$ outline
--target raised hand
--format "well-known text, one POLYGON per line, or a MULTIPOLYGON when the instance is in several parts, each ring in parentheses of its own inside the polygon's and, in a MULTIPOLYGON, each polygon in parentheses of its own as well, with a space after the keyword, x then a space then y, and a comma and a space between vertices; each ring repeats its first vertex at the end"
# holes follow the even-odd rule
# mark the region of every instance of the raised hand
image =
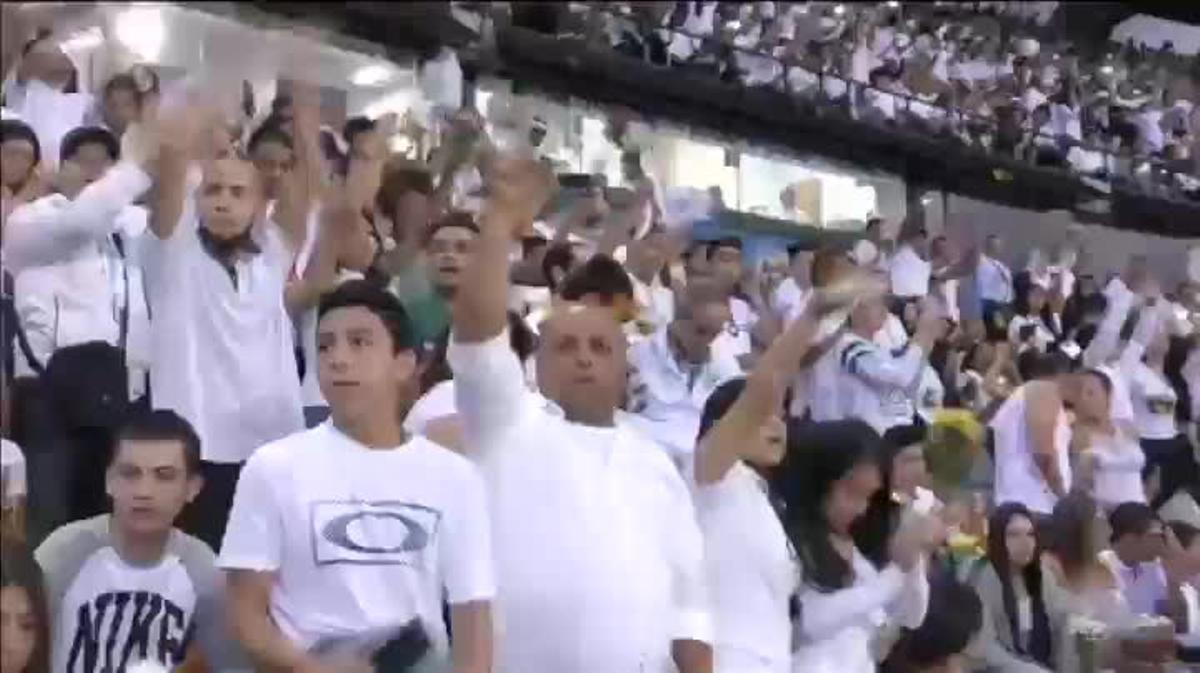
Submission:
POLYGON ((558 189, 557 181, 549 167, 532 158, 498 155, 488 164, 487 179, 488 196, 483 217, 485 226, 502 228, 512 239, 522 238, 530 228, 535 218, 558 189))

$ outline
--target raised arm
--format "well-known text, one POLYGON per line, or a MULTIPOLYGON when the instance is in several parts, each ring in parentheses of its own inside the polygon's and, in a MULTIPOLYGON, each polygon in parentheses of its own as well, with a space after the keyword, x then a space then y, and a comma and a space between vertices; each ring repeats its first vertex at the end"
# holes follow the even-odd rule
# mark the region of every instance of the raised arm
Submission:
POLYGON ((139 157, 122 160, 97 181, 89 185, 64 208, 53 208, 37 202, 22 205, 13 210, 4 225, 3 245, 6 270, 15 273, 26 267, 52 264, 65 258, 84 245, 114 233, 118 212, 131 204, 151 186, 151 178, 146 171, 153 158, 139 157))
POLYGON ((747 458, 746 450, 753 444, 745 441, 746 437, 755 436, 774 410, 780 409, 787 385, 805 364, 805 355, 810 349, 823 317, 854 297, 853 293, 819 293, 810 300, 806 309, 771 345, 761 358, 748 378, 744 390, 731 408, 702 440, 695 454, 695 479, 701 485, 720 481, 732 466, 740 459, 747 458))
POLYGON ((294 250, 299 250, 306 238, 308 214, 312 203, 319 198, 323 185, 321 169, 321 153, 319 145, 320 123, 320 89, 313 84, 296 82, 293 86, 292 93, 294 103, 295 165, 283 182, 280 196, 272 218, 285 235, 294 250))
POLYGON ((552 177, 535 162, 503 159, 489 173, 489 198, 481 219, 481 230, 473 262, 465 269, 453 309, 452 337, 447 357, 454 372, 456 399, 467 445, 478 450, 517 419, 526 393, 521 366, 506 337, 509 276, 508 254, 512 244, 529 226, 549 195, 552 177))
MULTIPOLYGON (((190 106, 148 121, 147 131, 157 136, 160 148, 150 206, 149 229, 159 239, 168 239, 173 235, 183 213, 184 203, 187 196, 188 172, 194 142, 199 132, 211 118, 210 112, 195 106, 190 106)), ((123 139, 130 135, 131 129, 124 134, 123 139)))
POLYGON ((463 281, 453 308, 454 341, 465 344, 481 343, 499 336, 507 325, 507 299, 509 280, 508 257, 511 245, 531 226, 534 218, 552 192, 553 177, 546 168, 531 160, 500 158, 491 167, 488 183, 490 194, 481 217, 481 232, 474 262, 464 272, 463 281))

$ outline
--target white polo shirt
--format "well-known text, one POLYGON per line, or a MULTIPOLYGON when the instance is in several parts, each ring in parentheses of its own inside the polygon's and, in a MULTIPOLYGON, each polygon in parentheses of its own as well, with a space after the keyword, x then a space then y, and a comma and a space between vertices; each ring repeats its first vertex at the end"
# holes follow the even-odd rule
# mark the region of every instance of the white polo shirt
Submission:
POLYGON ((419 436, 394 449, 368 449, 328 423, 262 447, 251 456, 241 474, 219 561, 221 568, 279 573, 270 598, 271 617, 295 645, 327 651, 367 651, 387 640, 414 617, 422 621, 437 652, 449 650, 442 615, 443 592, 451 605, 492 599, 495 591, 483 481, 470 461, 419 436))
POLYGON ((195 200, 188 196, 181 219, 170 238, 162 240, 149 231, 142 239, 147 292, 152 313, 151 364, 152 401, 155 408, 174 410, 188 420, 200 436, 204 461, 233 464, 246 460, 256 448, 304 428, 299 381, 293 345, 293 325, 284 304, 283 290, 295 255, 274 223, 256 222, 254 236, 262 252, 252 255, 240 255, 235 262, 236 287, 226 269, 201 246, 195 200))
POLYGON ((629 411, 636 426, 661 445, 674 460, 684 460, 691 455, 695 446, 703 407, 711 393, 724 382, 741 375, 741 369, 732 355, 720 349, 712 349, 709 361, 694 367, 680 364, 670 347, 668 328, 662 328, 651 337, 632 346, 629 351, 629 411))
POLYGON ((449 353, 466 440, 489 488, 498 584, 495 616, 497 629, 496 672, 568 671, 579 673, 670 670, 672 640, 712 641, 712 631, 704 573, 702 543, 688 489, 677 470, 662 452, 619 417, 614 427, 594 427, 568 422, 556 405, 524 388, 521 367, 508 345, 507 333, 480 344, 450 343, 449 353))

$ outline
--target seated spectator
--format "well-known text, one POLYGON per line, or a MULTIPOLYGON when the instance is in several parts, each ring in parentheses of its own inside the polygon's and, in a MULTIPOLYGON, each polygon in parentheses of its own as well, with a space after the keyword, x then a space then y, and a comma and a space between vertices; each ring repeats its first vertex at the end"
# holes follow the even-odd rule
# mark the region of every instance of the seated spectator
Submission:
POLYGON ((1100 558, 1113 574, 1129 608, 1136 614, 1159 615, 1167 596, 1167 579, 1161 559, 1165 550, 1166 534, 1164 525, 1149 506, 1140 502, 1129 502, 1117 506, 1109 516, 1112 548, 1100 552, 1100 558))
POLYGON ((154 411, 132 417, 121 429, 105 476, 113 513, 69 524, 52 533, 38 548, 35 556, 45 574, 49 612, 52 621, 54 670, 101 670, 107 662, 120 671, 136 661, 132 655, 172 669, 199 655, 216 670, 237 666, 238 654, 226 639, 224 586, 212 551, 202 542, 173 527, 185 504, 193 500, 204 485, 200 473, 200 440, 186 421, 171 411, 154 411))
POLYGON ((1003 673, 1038 673, 1053 670, 1055 637, 1051 629, 1060 625, 1050 617, 1053 606, 1048 606, 1039 554, 1040 548, 1033 514, 1020 503, 1005 503, 999 505, 991 515, 988 526, 987 556, 979 565, 973 584, 983 606, 982 631, 973 648, 973 656, 986 668, 1003 673))
POLYGON ((393 657, 445 664, 451 655, 459 670, 479 672, 490 670, 491 602, 495 592, 483 485, 472 464, 421 437, 407 439, 397 409, 417 373, 414 337, 398 299, 367 281, 348 281, 322 299, 318 316, 319 382, 332 410, 330 422, 265 446, 250 458, 240 479, 219 562, 230 574, 233 632, 259 669, 289 669, 328 665, 337 660, 365 663, 393 657), (395 543, 395 529, 361 523, 370 519, 390 519, 407 529, 404 545, 395 543), (455 640, 449 644, 441 608, 445 595, 455 640), (404 644, 421 646, 404 652, 404 644))
POLYGON ((0 540, 0 626, 3 630, 3 636, 0 640, 0 658, 7 673, 46 673, 50 672, 50 626, 42 571, 28 550, 17 541, 6 536, 0 540))
POLYGON ((692 453, 705 401, 722 383, 742 373, 737 361, 729 351, 717 347, 717 342, 730 318, 726 296, 720 287, 709 281, 692 281, 679 299, 673 323, 629 349, 628 409, 633 415, 631 421, 659 444, 673 460, 683 466, 692 453))

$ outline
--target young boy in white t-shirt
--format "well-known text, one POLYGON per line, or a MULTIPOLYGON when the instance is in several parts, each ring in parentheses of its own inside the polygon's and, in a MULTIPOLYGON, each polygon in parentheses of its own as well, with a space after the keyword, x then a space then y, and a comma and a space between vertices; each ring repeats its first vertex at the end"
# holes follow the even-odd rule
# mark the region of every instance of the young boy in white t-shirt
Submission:
POLYGON ((69 673, 123 672, 141 661, 153 662, 171 670, 202 659, 213 672, 245 668, 238 647, 226 640, 224 586, 213 552, 202 542, 176 529, 173 524, 186 504, 194 499, 204 484, 200 475, 200 440, 187 421, 171 411, 161 410, 136 415, 120 429, 105 476, 106 490, 112 501, 112 513, 70 523, 56 530, 38 548, 35 556, 44 573, 52 639, 53 671, 69 673))
POLYGON ((383 670, 405 670, 411 663, 454 659, 454 673, 483 673, 491 668, 491 604, 495 591, 489 530, 482 479, 470 461, 424 438, 407 436, 398 409, 417 372, 414 337, 399 300, 377 285, 357 280, 344 283, 321 299, 317 326, 318 380, 332 413, 327 423, 266 445, 254 452, 241 474, 219 564, 229 572, 234 632, 259 670, 319 671, 350 662, 383 670), (455 640, 449 645, 442 609, 443 596, 447 602, 455 640))

